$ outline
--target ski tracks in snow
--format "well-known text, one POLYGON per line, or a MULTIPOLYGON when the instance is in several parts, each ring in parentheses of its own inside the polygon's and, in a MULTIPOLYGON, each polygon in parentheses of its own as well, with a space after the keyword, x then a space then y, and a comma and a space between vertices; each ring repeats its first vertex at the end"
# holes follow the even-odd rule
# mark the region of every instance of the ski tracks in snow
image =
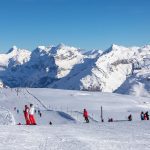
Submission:
POLYGON ((41 142, 39 146, 39 150, 70 150, 68 149, 73 150, 79 150, 77 149, 84 150, 90 150, 90 149, 87 143, 84 142, 72 136, 68 135, 62 135, 64 136, 60 135, 61 136, 57 135, 53 136, 55 135, 51 136, 50 136, 46 138, 41 142))
POLYGON ((15 120, 13 115, 10 111, 5 108, 1 106, 0 107, 0 121, 1 125, 15 125, 15 120))
POLYGON ((102 124, 99 126, 96 124, 90 125, 92 124, 73 124, 75 125, 69 124, 64 125, 48 126, 1 126, 0 131, 0 149, 3 150, 149 150, 150 148, 149 143, 150 137, 149 122, 140 122, 134 123, 125 123, 124 124, 120 123, 112 123, 102 124))
POLYGON ((48 138, 50 137, 48 137, 44 139, 40 142, 38 149, 41 150, 48 150, 49 149, 48 142, 48 138))

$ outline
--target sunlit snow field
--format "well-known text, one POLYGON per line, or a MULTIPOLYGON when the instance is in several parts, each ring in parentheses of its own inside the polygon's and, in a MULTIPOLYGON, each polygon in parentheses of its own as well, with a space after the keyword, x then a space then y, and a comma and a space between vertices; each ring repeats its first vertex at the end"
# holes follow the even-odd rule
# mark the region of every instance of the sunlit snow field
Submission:
POLYGON ((0 149, 3 150, 56 150, 112 150, 146 150, 150 149, 150 121, 140 121, 140 112, 149 110, 150 104, 150 99, 145 97, 136 97, 109 93, 89 92, 45 89, 27 89, 0 89, 0 149), (42 111, 42 117, 40 117, 36 111, 35 117, 37 121, 37 126, 26 126, 24 121, 23 110, 25 104, 34 103, 36 110, 42 111), (82 112, 85 107, 89 112, 90 124, 85 123, 82 112), (104 123, 101 123, 100 112, 101 105, 103 108, 104 123), (126 121, 129 114, 133 114, 133 122, 126 121), (107 118, 113 118, 116 122, 109 123, 107 118), (15 106, 19 111, 19 114, 14 108, 15 106), (49 125, 50 120, 54 124, 49 125), (19 123, 24 125, 16 125, 19 123))

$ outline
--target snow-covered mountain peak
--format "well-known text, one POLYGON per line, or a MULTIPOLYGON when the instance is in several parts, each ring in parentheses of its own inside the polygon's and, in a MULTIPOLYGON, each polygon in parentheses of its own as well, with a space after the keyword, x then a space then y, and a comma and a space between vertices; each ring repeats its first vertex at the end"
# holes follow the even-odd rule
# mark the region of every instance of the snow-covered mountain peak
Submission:
POLYGON ((13 53, 19 50, 17 47, 18 46, 13 46, 7 53, 7 54, 12 53, 13 53))
POLYGON ((37 58, 45 55, 49 55, 51 48, 51 47, 42 46, 38 46, 32 53, 32 59, 33 57, 37 58))
POLYGON ((120 49, 121 46, 114 44, 112 44, 111 48, 112 50, 119 49, 120 49))
POLYGON ((4 84, 13 87, 18 86, 41 87, 48 87, 72 89, 81 90, 91 90, 96 91, 96 90, 108 92, 113 92, 119 88, 130 76, 134 79, 135 78, 139 80, 139 82, 145 85, 146 89, 149 89, 147 76, 150 76, 145 74, 149 74, 150 60, 150 44, 142 47, 127 47, 121 46, 114 44, 106 51, 96 50, 94 49, 90 51, 84 51, 80 49, 66 45, 62 43, 56 46, 39 46, 31 53, 30 51, 19 49, 14 46, 8 54, 0 54, 0 69, 4 71, 0 75, 2 80, 4 84), (26 77, 26 81, 21 81, 26 77), (143 79, 141 76, 144 75, 143 79))
POLYGON ((47 48, 44 46, 38 46, 37 49, 44 50, 47 48))
POLYGON ((98 50, 94 49, 93 50, 85 51, 81 52, 84 54, 82 55, 85 55, 89 58, 95 58, 101 55, 102 55, 103 51, 102 50, 98 50))
POLYGON ((104 51, 103 54, 104 55, 111 52, 116 53, 116 51, 119 51, 124 49, 125 47, 114 44, 112 44, 109 48, 104 51))
POLYGON ((43 52, 44 51, 49 53, 53 46, 39 46, 36 48, 39 52, 43 52))
POLYGON ((52 47, 50 51, 51 54, 57 58, 62 59, 60 60, 68 59, 72 59, 70 58, 75 57, 79 55, 83 55, 79 52, 81 51, 77 48, 65 45, 61 43, 62 44, 57 45, 56 47, 52 47))
POLYGON ((8 63, 12 65, 13 63, 13 65, 18 64, 23 64, 30 60, 31 52, 27 50, 23 49, 13 49, 13 51, 12 52, 7 54, 8 59, 8 63))
POLYGON ((27 53, 27 55, 30 54, 31 54, 31 52, 25 49, 21 49, 16 47, 18 46, 14 46, 5 54, 9 57, 14 57, 23 53, 26 55, 27 53))
POLYGON ((143 51, 150 51, 150 45, 146 45, 141 48, 143 51))
POLYGON ((77 51, 78 49, 74 47, 69 46, 62 43, 56 46, 56 48, 57 51, 65 51, 63 52, 72 51, 77 51))
POLYGON ((66 47, 69 47, 63 43, 61 43, 57 45, 56 48, 57 49, 62 49, 66 47))
POLYGON ((111 49, 113 51, 125 51, 129 49, 129 48, 122 46, 114 44, 112 44, 111 49))
POLYGON ((56 46, 51 47, 50 52, 53 56, 66 55, 67 53, 71 53, 70 52, 74 53, 79 49, 72 47, 68 46, 62 43, 60 44, 59 44, 56 46))
POLYGON ((85 54, 89 55, 98 54, 102 54, 104 52, 101 50, 93 49, 84 53, 85 54))
POLYGON ((0 65, 5 68, 6 67, 15 66, 13 65, 19 64, 23 64, 28 61, 29 61, 31 53, 30 51, 24 49, 20 49, 15 46, 14 46, 7 52, 9 53, 4 54, 0 54, 0 65))
POLYGON ((84 57, 80 52, 81 51, 77 48, 68 46, 61 43, 57 46, 56 47, 52 47, 50 52, 53 57, 54 55, 56 65, 58 66, 58 72, 57 76, 58 78, 63 77, 69 73, 70 71, 74 66, 75 65, 81 62, 84 57))

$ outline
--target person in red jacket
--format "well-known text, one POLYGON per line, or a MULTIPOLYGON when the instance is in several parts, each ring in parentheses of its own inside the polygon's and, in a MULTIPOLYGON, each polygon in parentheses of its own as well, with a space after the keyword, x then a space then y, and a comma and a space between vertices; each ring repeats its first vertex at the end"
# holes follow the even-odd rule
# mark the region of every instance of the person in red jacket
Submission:
POLYGON ((88 114, 87 110, 85 108, 83 112, 83 116, 85 119, 86 123, 89 123, 88 114))
POLYGON ((26 104, 25 106, 25 110, 22 112, 24 112, 25 122, 26 120, 26 125, 30 125, 31 124, 29 118, 29 108, 26 104))
POLYGON ((145 112, 144 115, 144 120, 147 120, 147 117, 145 112))

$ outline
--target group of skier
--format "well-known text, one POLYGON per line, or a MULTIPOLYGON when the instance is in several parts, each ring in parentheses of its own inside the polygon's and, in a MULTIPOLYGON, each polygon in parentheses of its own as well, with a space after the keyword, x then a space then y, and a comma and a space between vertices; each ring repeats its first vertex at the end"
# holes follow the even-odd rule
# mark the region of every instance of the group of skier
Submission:
POLYGON ((25 122, 26 120, 26 125, 36 125, 36 120, 35 122, 34 114, 35 110, 33 104, 32 105, 31 103, 29 108, 26 104, 25 107, 25 108, 23 112, 24 112, 25 122))
POLYGON ((149 120, 149 116, 148 111, 144 113, 142 110, 141 115, 141 120, 149 120))
MULTIPOLYGON (((87 124, 88 122, 89 124, 89 118, 88 113, 86 109, 84 109, 83 112, 83 116, 87 124)), ((128 121, 132 121, 132 116, 131 113, 128 117, 128 121)), ((113 122, 114 121, 113 118, 109 118, 108 121, 109 122, 113 122)))
MULTIPOLYGON (((141 115, 141 120, 149 120, 149 115, 147 110, 145 113, 142 111, 140 117, 141 115)), ((89 124, 89 118, 88 113, 86 109, 84 109, 83 112, 83 116, 87 124, 88 122, 89 124)), ((128 117, 128 121, 132 121, 132 116, 131 113, 128 117)), ((113 118, 109 118, 108 121, 109 122, 113 122, 114 121, 113 118)))
MULTIPOLYGON (((31 103, 29 108, 26 104, 25 107, 25 108, 23 112, 24 112, 25 122, 26 120, 26 125, 36 125, 36 120, 35 122, 34 114, 35 110, 33 104, 32 105, 31 103)), ((144 113, 142 110, 141 115, 141 120, 149 120, 149 116, 148 111, 144 113)), ((83 116, 87 124, 88 122, 89 124, 89 117, 88 112, 85 108, 83 111, 83 116)), ((128 121, 132 121, 132 116, 131 113, 128 117, 128 121)), ((113 119, 111 118, 107 121, 109 122, 113 122, 113 119)), ((50 121, 50 126, 52 124, 50 121)), ((39 112, 38 112, 39 114, 41 113, 39 112)))

